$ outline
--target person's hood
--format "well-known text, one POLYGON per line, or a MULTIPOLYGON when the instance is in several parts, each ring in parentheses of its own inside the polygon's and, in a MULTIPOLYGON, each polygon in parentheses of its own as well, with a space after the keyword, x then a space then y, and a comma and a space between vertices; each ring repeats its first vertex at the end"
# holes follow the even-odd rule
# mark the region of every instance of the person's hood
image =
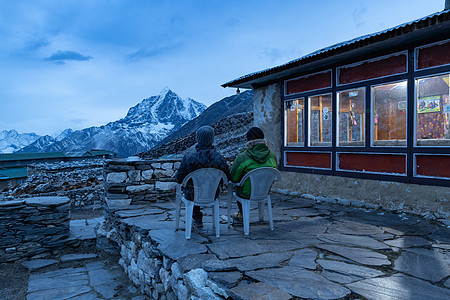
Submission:
POLYGON ((270 151, 265 142, 261 143, 257 143, 254 145, 249 149, 247 149, 247 152, 252 159, 259 163, 264 163, 268 160, 270 152, 270 151))

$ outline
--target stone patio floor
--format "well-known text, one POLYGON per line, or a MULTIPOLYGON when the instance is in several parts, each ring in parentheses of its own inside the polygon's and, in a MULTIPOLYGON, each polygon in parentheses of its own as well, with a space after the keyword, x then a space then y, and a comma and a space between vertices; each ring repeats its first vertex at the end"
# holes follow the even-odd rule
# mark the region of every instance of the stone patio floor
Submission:
MULTIPOLYGON (((151 206, 135 205, 117 210, 115 214, 121 216, 123 224, 148 230, 148 236, 159 243, 158 249, 165 255, 177 261, 184 272, 197 268, 202 268, 207 271, 209 277, 233 293, 236 298, 251 299, 450 299, 450 229, 409 214, 342 206, 278 194, 272 194, 274 231, 270 230, 268 222, 258 222, 258 212, 251 211, 250 236, 244 236, 242 227, 228 227, 226 223, 225 199, 222 199, 221 213, 222 219, 220 237, 216 238, 212 226, 211 209, 205 208, 204 228, 193 233, 191 240, 184 240, 184 230, 174 231, 174 203, 157 203, 151 206)), ((27 299, 116 299, 119 285, 131 284, 123 279, 124 274, 116 261, 108 262, 98 258, 78 258, 80 263, 75 267, 65 268, 62 256, 57 263, 61 266, 51 271, 36 271, 30 276, 27 299)), ((121 299, 145 299, 132 286, 128 286, 128 292, 122 290, 121 299)), ((81 226, 75 235, 92 234, 81 226)))
POLYGON ((312 200, 278 194, 272 194, 274 228, 271 232, 268 222, 259 223, 257 210, 251 212, 250 236, 244 236, 242 227, 227 228, 226 220, 225 197, 221 203, 221 236, 216 239, 212 225, 211 209, 204 208, 204 228, 195 232, 190 241, 184 240, 184 230, 174 232, 174 203, 157 203, 150 209, 146 206, 131 206, 115 213, 123 218, 122 223, 148 231, 148 236, 159 243, 158 249, 165 255, 177 261, 185 272, 195 268, 203 268, 213 280, 232 291, 237 298, 250 299, 437 299, 450 299, 450 229, 438 224, 434 224, 416 216, 379 210, 371 210, 326 203, 317 203, 312 200), (155 210, 155 205, 160 211, 155 210))
POLYGON ((27 300, 53 300, 66 299, 89 300, 114 299, 126 299, 141 300, 150 298, 141 294, 139 290, 130 282, 117 262, 119 255, 112 255, 98 250, 95 246, 96 233, 94 229, 97 223, 105 218, 95 218, 84 220, 75 220, 71 221, 70 239, 91 245, 89 246, 81 247, 83 253, 79 253, 80 248, 77 252, 66 249, 56 257, 29 260, 21 263, 30 273, 28 283, 27 300))

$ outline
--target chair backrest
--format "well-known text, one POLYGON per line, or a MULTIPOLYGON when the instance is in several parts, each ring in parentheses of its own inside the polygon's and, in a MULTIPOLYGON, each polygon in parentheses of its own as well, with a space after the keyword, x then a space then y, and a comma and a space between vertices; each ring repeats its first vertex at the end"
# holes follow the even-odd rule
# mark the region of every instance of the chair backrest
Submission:
POLYGON ((185 187, 189 180, 192 180, 193 184, 194 194, 194 203, 205 204, 210 203, 214 201, 216 197, 216 192, 218 187, 221 180, 224 183, 228 182, 227 178, 224 172, 218 169, 212 168, 203 168, 192 172, 187 175, 182 182, 181 186, 185 187))
POLYGON ((272 185, 276 181, 281 180, 281 173, 277 169, 269 167, 262 167, 251 171, 244 176, 240 182, 238 186, 243 186, 246 180, 250 178, 251 187, 251 191, 250 200, 255 201, 262 201, 266 199, 272 185))

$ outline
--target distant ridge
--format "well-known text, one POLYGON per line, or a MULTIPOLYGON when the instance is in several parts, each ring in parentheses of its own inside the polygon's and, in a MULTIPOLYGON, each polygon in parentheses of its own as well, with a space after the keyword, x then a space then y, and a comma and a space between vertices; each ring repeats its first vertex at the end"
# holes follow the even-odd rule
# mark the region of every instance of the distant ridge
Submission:
POLYGON ((92 149, 103 149, 112 151, 118 153, 118 157, 127 157, 147 150, 151 148, 173 131, 177 130, 187 122, 198 116, 206 109, 205 105, 190 98, 182 99, 175 93, 168 88, 164 88, 159 94, 145 99, 130 109, 124 118, 99 127, 92 127, 75 131, 65 131, 64 134, 56 138, 48 136, 40 138, 33 143, 16 152, 51 152, 86 151, 92 149))

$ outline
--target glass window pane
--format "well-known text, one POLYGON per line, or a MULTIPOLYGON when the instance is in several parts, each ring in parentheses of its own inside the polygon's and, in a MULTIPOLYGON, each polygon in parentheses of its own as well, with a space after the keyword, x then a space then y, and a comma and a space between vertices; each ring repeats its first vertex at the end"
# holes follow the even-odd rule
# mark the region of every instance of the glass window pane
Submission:
POLYGON ((406 133, 407 101, 407 81, 399 82, 372 87, 372 125, 373 146, 406 146, 406 133))
POLYGON ((304 139, 303 135, 304 131, 304 100, 302 97, 301 99, 286 101, 285 113, 286 125, 286 146, 304 146, 304 139))
POLYGON ((365 125, 365 88, 358 88, 360 89, 351 90, 338 93, 338 105, 339 109, 338 120, 338 126, 339 130, 338 141, 338 146, 364 146, 365 135, 364 131, 365 125))
POLYGON ((450 116, 449 87, 449 73, 444 75, 425 78, 416 80, 416 129, 417 145, 422 146, 450 146, 450 126, 449 122, 450 116))
POLYGON ((309 145, 312 146, 331 146, 332 134, 332 113, 331 98, 331 94, 322 95, 309 98, 309 112, 310 110, 309 127, 310 136, 309 145))

